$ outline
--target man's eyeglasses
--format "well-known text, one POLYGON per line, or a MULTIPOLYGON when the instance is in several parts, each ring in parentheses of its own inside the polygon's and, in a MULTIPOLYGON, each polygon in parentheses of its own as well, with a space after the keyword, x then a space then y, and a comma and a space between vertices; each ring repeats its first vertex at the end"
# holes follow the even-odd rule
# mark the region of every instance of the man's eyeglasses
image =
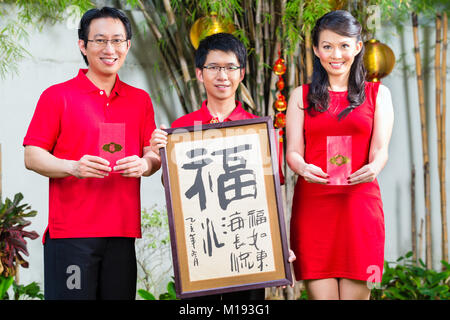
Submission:
POLYGON ((235 65, 227 66, 223 66, 209 65, 205 65, 207 66, 203 66, 203 69, 212 74, 218 74, 222 69, 224 70, 226 74, 230 74, 242 68, 239 66, 233 66, 235 65))
POLYGON ((120 47, 128 40, 124 39, 113 39, 109 40, 105 39, 95 39, 93 40, 86 40, 89 42, 93 42, 96 46, 101 47, 106 47, 108 42, 110 42, 112 46, 116 47, 120 47))

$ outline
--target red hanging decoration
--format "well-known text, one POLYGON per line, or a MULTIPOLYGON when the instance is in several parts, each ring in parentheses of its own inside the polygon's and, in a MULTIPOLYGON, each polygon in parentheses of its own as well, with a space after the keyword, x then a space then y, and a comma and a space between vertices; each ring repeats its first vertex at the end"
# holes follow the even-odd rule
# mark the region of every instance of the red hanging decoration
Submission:
POLYGON ((279 168, 280 182, 283 186, 285 180, 282 163, 284 163, 283 156, 283 147, 284 143, 283 138, 284 132, 283 128, 285 127, 286 123, 286 116, 283 112, 287 109, 287 102, 285 96, 280 92, 284 89, 285 85, 282 75, 286 72, 286 67, 284 59, 281 58, 281 51, 278 51, 278 55, 279 57, 276 61, 273 67, 274 73, 278 76, 278 80, 276 85, 279 92, 277 96, 277 99, 274 103, 274 109, 278 112, 275 116, 274 122, 274 126, 278 129, 279 139, 278 157, 279 161, 279 168))
POLYGON ((281 128, 284 128, 286 123, 286 115, 284 113, 280 112, 275 115, 275 121, 274 125, 276 128, 280 128, 280 132, 282 132, 281 128))

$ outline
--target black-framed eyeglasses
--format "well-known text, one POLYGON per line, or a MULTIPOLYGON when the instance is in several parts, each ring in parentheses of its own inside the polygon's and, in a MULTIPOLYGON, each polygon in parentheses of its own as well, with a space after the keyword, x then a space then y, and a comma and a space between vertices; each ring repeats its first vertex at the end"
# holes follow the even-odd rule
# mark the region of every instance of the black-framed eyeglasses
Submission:
POLYGON ((214 74, 218 74, 222 69, 224 70, 226 74, 230 74, 242 68, 243 67, 231 65, 230 66, 226 66, 208 65, 201 67, 208 72, 214 74))
POLYGON ((96 39, 92 40, 87 40, 88 42, 92 42, 97 46, 102 47, 106 47, 107 43, 110 42, 112 46, 117 47, 121 47, 126 41, 127 43, 127 39, 113 39, 109 40, 105 39, 96 39))

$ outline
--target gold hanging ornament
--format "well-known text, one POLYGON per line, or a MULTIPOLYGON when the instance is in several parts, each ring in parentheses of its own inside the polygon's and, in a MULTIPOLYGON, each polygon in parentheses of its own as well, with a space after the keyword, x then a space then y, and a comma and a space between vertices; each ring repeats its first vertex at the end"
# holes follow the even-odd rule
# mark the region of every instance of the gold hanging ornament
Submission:
POLYGON ((363 59, 365 67, 367 71, 367 80, 374 82, 379 82, 381 78, 386 76, 391 73, 394 67, 395 63, 395 56, 392 50, 386 45, 375 39, 371 39, 364 43, 365 47, 365 53, 363 59))
POLYGON ((210 16, 203 17, 196 20, 192 26, 190 32, 190 39, 191 43, 196 50, 201 40, 208 36, 218 33, 233 33, 235 30, 233 23, 227 22, 223 19, 219 18, 215 12, 211 12, 210 16))
POLYGON ((284 88, 285 84, 283 79, 282 76, 286 71, 285 61, 281 57, 281 53, 282 52, 278 51, 279 57, 276 61, 273 67, 274 72, 279 78, 276 85, 278 89, 279 93, 277 96, 277 100, 274 103, 274 107, 278 112, 282 112, 286 110, 287 106, 287 104, 286 100, 284 96, 281 92, 284 88))
POLYGON ((278 151, 279 165, 280 183, 284 185, 284 177, 282 169, 283 149, 283 142, 284 128, 286 124, 286 116, 283 112, 287 109, 287 103, 286 99, 282 93, 283 88, 284 90, 285 84, 282 76, 286 71, 286 67, 284 59, 281 58, 281 51, 278 51, 279 58, 275 61, 273 68, 273 72, 278 76, 278 80, 276 84, 278 91, 277 99, 274 103, 274 109, 278 112, 275 116, 274 123, 275 128, 279 129, 279 146, 278 151))
POLYGON ((277 111, 282 112, 286 110, 287 108, 287 102, 285 97, 280 93, 279 92, 277 99, 274 103, 274 107, 277 111))

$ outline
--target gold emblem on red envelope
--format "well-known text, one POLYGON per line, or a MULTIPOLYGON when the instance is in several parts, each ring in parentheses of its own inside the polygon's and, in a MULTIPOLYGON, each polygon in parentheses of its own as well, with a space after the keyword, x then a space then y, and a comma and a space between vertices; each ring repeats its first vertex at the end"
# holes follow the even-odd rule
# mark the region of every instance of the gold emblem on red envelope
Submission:
POLYGON ((330 158, 329 162, 333 164, 339 166, 346 164, 350 162, 350 159, 347 157, 339 154, 335 156, 331 158, 330 158))
POLYGON ((118 152, 122 150, 124 148, 119 144, 117 144, 113 142, 108 143, 110 144, 106 144, 102 146, 102 149, 107 152, 112 153, 118 152))

